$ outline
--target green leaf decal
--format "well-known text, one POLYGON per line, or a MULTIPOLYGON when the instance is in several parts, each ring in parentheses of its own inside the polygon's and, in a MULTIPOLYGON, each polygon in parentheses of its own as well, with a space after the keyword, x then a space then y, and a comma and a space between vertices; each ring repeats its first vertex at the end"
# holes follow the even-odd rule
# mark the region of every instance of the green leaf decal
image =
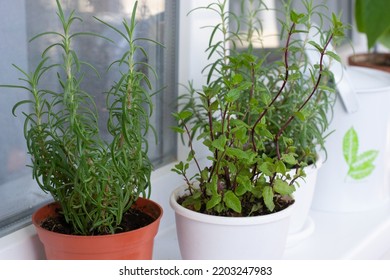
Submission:
POLYGON ((371 150, 358 154, 358 136, 356 131, 351 127, 347 132, 344 137, 343 142, 343 152, 345 160, 349 167, 348 174, 352 179, 357 180, 363 179, 371 174, 375 168, 374 161, 377 157, 380 151, 371 150))
POLYGON ((364 178, 370 175, 375 168, 376 167, 372 164, 371 163, 360 166, 359 168, 350 168, 349 172, 348 170, 348 175, 352 178, 356 180, 359 180, 364 178))
POLYGON ((355 161, 352 163, 351 167, 355 169, 360 169, 368 165, 372 164, 372 163, 376 158, 378 154, 378 151, 373 150, 369 150, 369 151, 363 153, 357 156, 355 161))
POLYGON ((344 157, 348 165, 351 165, 352 163, 355 159, 357 155, 358 151, 359 144, 358 141, 358 136, 356 132, 352 126, 347 132, 344 137, 343 140, 343 151, 344 157))

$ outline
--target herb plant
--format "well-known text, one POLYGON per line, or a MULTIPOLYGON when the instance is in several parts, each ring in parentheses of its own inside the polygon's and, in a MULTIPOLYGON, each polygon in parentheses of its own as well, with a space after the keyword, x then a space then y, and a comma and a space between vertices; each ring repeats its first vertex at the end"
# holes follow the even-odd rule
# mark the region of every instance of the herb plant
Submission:
POLYGON ((302 14, 291 10, 287 21, 284 25, 285 45, 281 48, 282 60, 270 63, 267 62, 267 56, 261 57, 255 55, 252 43, 253 28, 244 36, 238 31, 229 30, 228 22, 236 21, 240 24, 238 16, 226 11, 226 1, 219 1, 204 7, 219 14, 221 21, 212 30, 207 51, 210 59, 215 57, 206 68, 207 82, 201 90, 194 89, 190 82, 188 93, 183 96, 181 109, 174 115, 179 123, 175 130, 187 137, 190 150, 187 160, 177 164, 173 171, 183 176, 188 188, 189 194, 178 201, 187 208, 212 215, 233 216, 242 216, 261 215, 282 210, 292 203, 297 179, 304 176, 303 168, 306 164, 306 158, 298 155, 298 148, 292 137, 297 136, 289 130, 296 122, 303 121, 310 115, 304 110, 317 98, 319 90, 328 90, 322 82, 325 77, 332 77, 323 61, 326 56, 337 59, 337 55, 328 50, 329 45, 334 38, 343 36, 343 26, 336 16, 332 16, 332 28, 327 32, 317 31, 322 33, 322 45, 310 41, 306 42, 316 48, 321 56, 317 65, 308 65, 306 70, 309 76, 304 76, 302 66, 297 63, 296 54, 302 54, 303 45, 299 35, 308 31, 311 14, 302 14), (192 143, 197 136, 210 151, 210 165, 202 169, 192 143), (194 175, 188 175, 189 164, 193 161, 199 171, 194 175), (243 50, 236 48, 245 37, 249 42, 249 47, 243 50), (217 32, 222 35, 222 41, 215 40, 217 32), (288 172, 293 168, 295 172, 288 172))
POLYGON ((128 45, 126 52, 109 66, 110 70, 114 68, 121 73, 120 79, 114 82, 106 94, 108 115, 107 127, 113 141, 107 142, 99 135, 98 114, 92 95, 82 89, 82 83, 85 72, 81 69, 90 68, 98 75, 94 67, 87 62, 80 60, 72 45, 73 40, 77 37, 87 36, 102 37, 96 34, 85 32, 72 32, 73 25, 83 20, 72 12, 66 16, 59 0, 57 0, 57 15, 62 27, 62 32, 52 31, 42 33, 34 37, 31 41, 48 36, 55 40, 42 53, 42 59, 33 72, 29 73, 14 65, 23 75, 20 79, 24 84, 3 86, 26 90, 32 97, 16 104, 13 109, 13 115, 23 105, 30 105, 33 111, 22 111, 25 118, 24 134, 32 161, 31 165, 33 176, 43 191, 48 192, 60 203, 63 215, 76 234, 86 235, 111 234, 119 230, 123 215, 141 195, 147 197, 150 193, 150 177, 152 166, 147 154, 146 135, 150 129, 149 118, 152 111, 152 103, 150 98, 151 84, 148 76, 140 70, 146 67, 154 73, 152 67, 144 62, 138 62, 135 58, 136 53, 147 57, 146 51, 138 44, 139 40, 151 40, 136 38, 134 32, 136 25, 135 16, 137 3, 134 5, 130 21, 123 20, 123 31, 97 18, 96 20, 115 31, 128 45), (52 71, 56 73, 59 91, 41 88, 41 82, 46 75, 52 71), (50 54, 60 53, 61 63, 55 63, 50 54))
MULTIPOLYGON (((315 48, 321 53, 322 47, 310 39, 310 34, 302 31, 301 36, 295 39, 294 46, 289 49, 288 57, 289 63, 298 69, 290 76, 288 84, 283 91, 279 99, 275 101, 274 110, 269 111, 269 116, 268 118, 271 132, 276 133, 280 130, 284 120, 287 116, 295 115, 295 119, 284 129, 283 135, 287 136, 293 141, 292 145, 296 148, 297 160, 307 165, 315 163, 319 158, 319 151, 322 150, 326 155, 325 143, 326 139, 329 134, 329 126, 333 113, 333 108, 336 102, 335 85, 331 75, 326 74, 322 76, 316 89, 315 96, 306 102, 307 96, 311 93, 316 82, 316 76, 318 76, 318 70, 316 65, 311 65, 306 55, 306 51, 311 48, 315 48), (304 102, 304 107, 300 108, 304 102)), ((305 17, 307 18, 300 23, 300 29, 310 31, 316 34, 323 46, 326 44, 328 33, 322 31, 322 26, 330 20, 319 10, 327 10, 326 6, 322 5, 313 5, 312 1, 304 0, 302 3, 305 9, 305 17), (311 24, 314 17, 318 17, 320 26, 311 24)), ((279 65, 275 64, 268 72, 266 78, 269 84, 276 85, 283 82, 284 77, 281 72, 279 65)), ((290 21, 282 18, 280 22, 282 32, 281 37, 288 30, 290 21)), ((291 0, 284 2, 285 15, 289 15, 291 11, 291 0)), ((332 44, 337 45, 342 36, 332 37, 332 44)), ((327 55, 339 62, 339 58, 331 52, 327 51, 327 55)))

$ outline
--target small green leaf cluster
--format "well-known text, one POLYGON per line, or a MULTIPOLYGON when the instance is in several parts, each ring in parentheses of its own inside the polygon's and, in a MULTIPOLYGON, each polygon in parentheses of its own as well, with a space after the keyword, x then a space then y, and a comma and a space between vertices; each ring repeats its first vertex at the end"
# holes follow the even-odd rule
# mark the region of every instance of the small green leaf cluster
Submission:
POLYGON ((343 141, 343 152, 344 158, 349 167, 348 174, 352 179, 356 180, 360 180, 368 176, 372 173, 375 168, 374 161, 377 157, 379 153, 377 150, 369 150, 363 153, 359 153, 359 140, 358 135, 355 129, 351 127, 344 136, 343 141))
MULTIPOLYGON (((134 36, 137 2, 133 8, 131 21, 123 20, 123 31, 97 18, 98 22, 115 31, 128 45, 127 51, 118 60, 113 62, 110 68, 118 67, 117 71, 121 73, 120 79, 113 83, 107 94, 107 107, 109 115, 107 126, 113 140, 109 144, 99 135, 98 114, 92 95, 83 90, 81 86, 84 75, 82 66, 87 66, 97 73, 93 66, 79 59, 71 44, 76 37, 89 36, 100 37, 106 40, 112 41, 97 34, 85 32, 72 33, 73 25, 83 20, 73 12, 66 16, 59 0, 57 0, 57 15, 62 27, 62 32, 52 31, 41 33, 31 40, 50 36, 50 44, 43 52, 41 61, 31 74, 15 66, 24 76, 20 79, 25 85, 2 85, 6 87, 25 89, 33 98, 17 103, 13 110, 13 114, 22 105, 31 105, 33 110, 22 111, 25 118, 24 133, 32 160, 33 177, 38 183, 42 190, 51 194, 55 200, 59 202, 66 220, 73 228, 75 233, 84 235, 107 234, 115 233, 119 228, 123 215, 141 195, 148 196, 150 191, 150 178, 152 166, 147 154, 146 133, 152 128, 149 121, 152 110, 152 103, 150 98, 151 84, 148 77, 140 68, 140 63, 135 58, 135 54, 141 54, 147 57, 147 52, 136 42, 141 39, 134 36), (59 91, 41 88, 41 80, 50 72, 56 73, 59 91), (56 50, 62 60, 59 64, 50 56, 52 48, 56 50)), ((151 66, 142 62, 148 69, 152 70, 151 66)))
MULTIPOLYGON (((273 63, 267 62, 267 56, 261 57, 255 54, 251 41, 252 30, 243 36, 239 33, 232 33, 224 23, 239 20, 239 16, 224 12, 225 1, 220 1, 205 7, 219 13, 222 22, 213 29, 208 49, 210 58, 216 56, 205 69, 208 78, 201 90, 194 89, 191 83, 181 101, 181 110, 174 114, 179 125, 174 130, 187 137, 190 151, 187 161, 178 163, 172 171, 184 176, 190 195, 183 198, 182 205, 193 210, 213 215, 242 216, 260 215, 281 210, 293 202, 292 196, 297 187, 297 180, 305 176, 303 169, 315 156, 311 146, 316 137, 322 139, 322 129, 327 128, 326 112, 331 105, 327 95, 320 97, 323 92, 332 91, 321 81, 330 74, 322 60, 327 54, 327 49, 334 36, 341 36, 332 29, 323 36, 322 44, 318 46, 320 60, 317 65, 298 64, 304 62, 304 45, 296 34, 308 31, 310 14, 300 14, 289 10, 289 19, 283 25, 286 43, 282 49, 276 51, 282 53, 282 59, 273 63), (192 143, 195 139, 200 140, 209 151, 209 165, 201 169, 192 143), (193 176, 188 175, 189 163, 194 161, 199 171, 193 176), (249 40, 247 49, 237 49, 235 45, 243 41, 249 40), (213 40, 217 31, 222 33, 222 41, 213 40), (306 69, 310 75, 305 76, 306 69), (236 43, 231 45, 233 38, 236 43), (300 134, 299 141, 295 138, 300 134)), ((257 15, 251 10, 251 15, 257 15)))

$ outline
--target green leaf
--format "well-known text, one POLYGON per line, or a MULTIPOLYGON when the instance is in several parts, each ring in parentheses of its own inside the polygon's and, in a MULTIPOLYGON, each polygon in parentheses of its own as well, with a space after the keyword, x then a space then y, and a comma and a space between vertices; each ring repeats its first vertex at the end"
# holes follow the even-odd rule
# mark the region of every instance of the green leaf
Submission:
POLYGON ((212 142, 212 146, 217 149, 221 151, 224 151, 225 149, 225 147, 227 140, 226 136, 222 135, 221 136, 213 141, 212 142))
POLYGON ((234 84, 236 85, 242 82, 243 80, 243 76, 239 74, 235 74, 232 78, 233 85, 234 84))
POLYGON ((233 89, 229 91, 226 95, 226 101, 231 103, 234 102, 239 99, 240 95, 240 91, 236 89, 233 89))
POLYGON ((335 53, 331 51, 326 51, 326 52, 325 54, 334 59, 340 63, 341 63, 341 60, 339 56, 335 53))
POLYGON ((301 73, 297 72, 293 73, 291 73, 288 78, 288 80, 292 82, 295 81, 300 80, 302 77, 301 73))
POLYGON ((390 22, 390 17, 388 16, 389 4, 388 0, 378 0, 374 1, 370 0, 357 0, 355 12, 355 16, 359 33, 360 32, 364 32, 366 34, 367 38, 368 49, 372 48, 375 44, 378 38, 382 36, 385 32, 389 30, 390 22))
POLYGON ((264 202, 268 210, 272 212, 274 210, 275 206, 274 201, 273 203, 274 194, 272 188, 269 186, 264 187, 264 188, 262 193, 264 202))
POLYGON ((355 15, 356 25, 359 32, 364 32, 365 30, 365 22, 363 16, 363 1, 365 0, 355 0, 355 15))
POLYGON ((299 111, 298 111, 294 113, 295 117, 297 117, 299 120, 304 121, 305 121, 305 117, 303 113, 299 111))
POLYGON ((180 134, 186 133, 184 132, 186 131, 182 128, 178 127, 174 126, 176 127, 171 127, 172 130, 180 134))
POLYGON ((265 125, 258 125, 255 129, 256 134, 260 135, 261 136, 265 137, 269 139, 274 139, 274 135, 267 129, 265 125))
POLYGON ((195 198, 191 196, 189 196, 183 201, 182 205, 187 208, 192 207, 196 210, 194 211, 199 211, 201 207, 201 200, 199 198, 195 198))
POLYGON ((241 184, 240 184, 236 187, 235 192, 235 193, 237 196, 241 196, 244 195, 247 191, 247 189, 245 185, 241 184))
POLYGON ((320 52, 324 51, 323 50, 323 48, 317 43, 313 41, 309 41, 308 43, 313 46, 320 52))
POLYGON ((220 195, 213 195, 210 200, 207 201, 206 205, 206 209, 209 210, 213 208, 221 202, 222 198, 220 195))
POLYGON ((239 128, 234 130, 235 137, 240 141, 242 142, 246 142, 248 138, 247 131, 248 130, 244 127, 239 127, 239 128))
POLYGON ((260 165, 259 170, 263 172, 266 176, 272 176, 275 170, 275 168, 274 164, 273 164, 269 162, 265 162, 260 165))
POLYGON ((227 191, 224 196, 223 200, 225 203, 227 207, 238 213, 241 213, 241 203, 238 197, 231 191, 227 191))
POLYGON ((275 170, 275 165, 273 163, 269 162, 263 162, 260 166, 260 168, 259 166, 260 171, 264 173, 264 175, 268 176, 272 176, 274 174, 275 170))
POLYGON ((183 120, 193 115, 194 114, 190 111, 182 111, 178 113, 177 116, 181 119, 183 120))
POLYGON ((195 151, 191 150, 190 150, 187 157, 186 161, 188 162, 192 161, 195 156, 195 151))
POLYGON ((209 107, 209 111, 215 111, 217 110, 219 105, 219 101, 217 100, 215 100, 209 107))
POLYGON ((331 87, 324 85, 319 85, 318 88, 320 90, 326 91, 331 93, 336 91, 335 90, 335 89, 331 87))
POLYGON ((184 164, 184 162, 180 161, 180 162, 176 164, 172 170, 173 171, 174 171, 179 174, 183 174, 187 170, 189 166, 188 164, 184 164))
POLYGON ((351 166, 351 165, 355 160, 357 156, 358 152, 359 143, 358 142, 358 136, 356 132, 352 126, 346 133, 344 136, 343 141, 343 152, 344 158, 348 165, 351 166))
POLYGON ((287 182, 280 179, 275 179, 274 187, 274 191, 282 195, 288 195, 292 194, 295 190, 295 187, 291 185, 290 186, 287 182))
POLYGON ((235 157, 239 159, 245 159, 249 160, 250 158, 248 154, 244 151, 240 149, 236 148, 228 147, 226 151, 226 154, 231 157, 235 157))
POLYGON ((305 14, 301 13, 297 13, 293 10, 291 10, 290 15, 290 17, 291 21, 295 23, 296 24, 304 22, 306 17, 305 14))
POLYGON ((294 154, 290 153, 288 154, 283 154, 281 157, 282 160, 286 163, 291 165, 295 165, 297 162, 296 158, 295 158, 294 154))
POLYGON ((378 41, 387 48, 390 49, 390 30, 388 30, 382 34, 379 38, 378 41))
POLYGON ((283 161, 277 161, 275 165, 276 167, 276 172, 281 173, 283 176, 287 171, 287 169, 283 161))
POLYGON ((251 181, 249 177, 247 176, 238 176, 237 179, 238 185, 236 189, 235 190, 236 195, 241 196, 251 189, 251 181))

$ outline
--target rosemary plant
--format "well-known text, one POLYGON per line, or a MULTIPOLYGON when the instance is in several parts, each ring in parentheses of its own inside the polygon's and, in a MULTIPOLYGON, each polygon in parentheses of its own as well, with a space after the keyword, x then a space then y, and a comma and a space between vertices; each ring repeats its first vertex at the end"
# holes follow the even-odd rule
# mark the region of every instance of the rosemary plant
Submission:
MULTIPOLYGON (((296 149, 297 159, 307 164, 314 164, 318 158, 319 151, 323 151, 326 155, 325 143, 326 139, 329 134, 329 125, 332 118, 334 105, 336 100, 335 89, 335 85, 331 75, 324 74, 318 83, 316 92, 314 97, 309 99, 303 108, 300 109, 306 98, 310 93, 317 82, 316 78, 319 74, 319 67, 310 65, 306 52, 310 48, 316 48, 320 53, 323 47, 312 41, 308 33, 301 33, 299 37, 295 39, 294 47, 289 50, 288 58, 290 62, 299 71, 295 71, 289 81, 288 87, 281 93, 281 97, 277 100, 273 111, 269 111, 270 130, 275 133, 280 129, 284 118, 295 113, 295 119, 285 129, 283 134, 291 138, 296 149)), ((331 19, 326 17, 321 11, 327 11, 327 7, 323 4, 313 5, 312 1, 305 0, 301 2, 305 8, 306 18, 300 25, 303 30, 314 30, 310 33, 315 33, 320 38, 322 46, 325 46, 329 34, 322 31, 324 24, 331 21, 335 22, 338 19, 331 19), (313 25, 312 22, 316 16, 320 25, 313 25)), ((274 85, 281 83, 283 79, 279 67, 275 67, 276 68, 268 72, 267 78, 274 85)), ((288 17, 280 21, 282 33, 287 31, 291 22, 288 17)), ((291 1, 283 1, 284 14, 290 14, 291 10, 291 1)), ((336 61, 336 63, 340 62, 339 58, 333 53, 327 50, 326 54, 336 61)), ((337 45, 343 36, 337 36, 332 38, 333 45, 337 45)))
MULTIPOLYGON (((182 97, 182 108, 174 115, 178 121, 177 132, 188 136, 190 151, 187 160, 176 165, 173 171, 183 176, 190 194, 180 200, 182 205, 190 209, 213 215, 234 216, 261 215, 282 210, 293 202, 292 195, 295 190, 297 179, 305 176, 303 169, 306 158, 299 156, 294 133, 288 130, 296 122, 308 116, 305 110, 318 96, 320 90, 329 90, 321 83, 324 77, 332 77, 324 62, 324 57, 337 58, 335 54, 328 50, 330 42, 335 38, 343 36, 343 25, 334 14, 331 29, 323 34, 322 45, 309 41, 319 52, 320 58, 317 65, 307 66, 310 74, 308 79, 302 72, 302 68, 292 56, 302 51, 302 43, 297 34, 308 31, 310 15, 291 10, 285 26, 285 44, 280 51, 283 55, 280 61, 267 63, 267 56, 259 57, 254 53, 250 35, 244 37, 249 39, 249 47, 241 51, 235 47, 244 40, 239 31, 239 17, 226 10, 226 1, 217 1, 204 8, 217 12, 221 20, 212 30, 208 47, 209 59, 214 58, 205 69, 208 78, 206 83, 201 90, 197 90, 190 84, 188 93, 182 97), (200 166, 192 143, 197 136, 210 151, 210 165, 204 168, 200 166), (195 162, 199 172, 192 176, 187 173, 190 161, 195 162), (237 31, 228 30, 228 22, 237 21, 237 31), (222 40, 215 40, 217 32, 221 34, 222 40), (292 168, 296 170, 295 175, 288 171, 292 168), (304 88, 298 92, 299 86, 305 84, 304 88), (291 99, 286 98, 290 93, 291 99)), ((255 34, 252 29, 248 34, 255 34)))
MULTIPOLYGON (((112 234, 120 230, 123 215, 140 196, 150 196, 150 178, 152 166, 147 154, 147 144, 145 136, 151 128, 149 121, 153 106, 150 98, 151 84, 148 76, 140 70, 140 63, 135 58, 135 54, 147 55, 146 51, 137 43, 140 39, 135 37, 137 2, 134 6, 130 21, 123 20, 123 31, 97 18, 100 23, 113 30, 129 44, 127 50, 119 60, 113 62, 110 66, 121 73, 120 79, 113 83, 107 94, 107 105, 109 117, 107 128, 113 139, 110 143, 104 141, 99 134, 98 121, 98 113, 92 96, 81 88, 82 81, 85 74, 82 70, 86 66, 97 72, 93 66, 79 58, 72 46, 73 40, 77 37, 87 36, 102 37, 96 34, 85 32, 72 32, 72 26, 83 20, 72 12, 66 16, 59 0, 57 0, 57 15, 62 27, 62 32, 52 31, 42 33, 34 37, 31 41, 48 36, 56 40, 43 51, 41 61, 33 72, 29 73, 14 65, 24 75, 20 80, 25 84, 19 85, 2 85, 28 91, 32 97, 16 104, 13 109, 13 115, 21 105, 32 105, 33 111, 22 111, 25 118, 24 134, 32 161, 31 165, 33 176, 43 191, 48 192, 60 203, 63 215, 76 234, 87 235, 112 234), (56 73, 59 91, 41 88, 41 80, 52 71, 56 73), (61 62, 56 64, 50 56, 53 48, 60 54, 61 62)), ((154 71, 150 65, 142 62, 142 67, 154 71)))

